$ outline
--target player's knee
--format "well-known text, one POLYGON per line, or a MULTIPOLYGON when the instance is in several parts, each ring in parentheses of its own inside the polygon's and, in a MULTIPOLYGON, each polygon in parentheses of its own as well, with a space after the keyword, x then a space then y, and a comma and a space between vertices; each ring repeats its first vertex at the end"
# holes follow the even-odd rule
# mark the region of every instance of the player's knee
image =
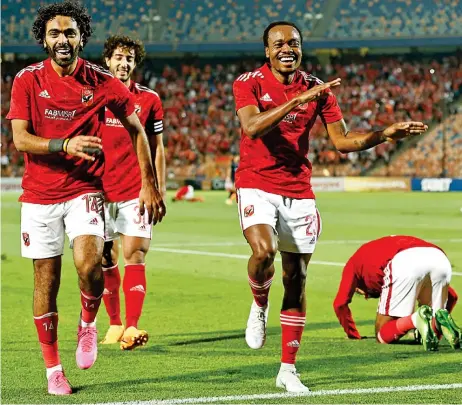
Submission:
POLYGON ((149 250, 149 244, 142 244, 140 245, 135 247, 125 252, 124 253, 124 257, 125 263, 130 264, 138 264, 145 263, 145 259, 147 254, 149 250))
POLYGON ((271 243, 261 242, 252 248, 254 257, 256 261, 260 263, 264 263, 269 266, 273 263, 277 252, 277 247, 271 243))

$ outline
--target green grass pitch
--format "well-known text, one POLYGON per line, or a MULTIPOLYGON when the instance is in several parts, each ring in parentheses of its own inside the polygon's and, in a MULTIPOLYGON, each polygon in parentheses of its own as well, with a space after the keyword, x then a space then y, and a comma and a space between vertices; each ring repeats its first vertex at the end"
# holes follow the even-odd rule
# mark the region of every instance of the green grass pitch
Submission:
MULTIPOLYGON (((76 392, 72 397, 58 398, 47 395, 44 369, 32 317, 33 274, 31 261, 20 258, 20 207, 15 194, 3 194, 2 202, 1 389, 2 403, 91 403, 162 400, 201 397, 281 393, 275 386, 280 354, 279 308, 282 290, 279 261, 270 296, 272 307, 269 317, 267 344, 262 350, 253 351, 246 346, 243 336, 251 298, 246 276, 246 257, 249 252, 239 228, 236 206, 224 205, 225 192, 204 192, 205 203, 169 203, 167 216, 162 224, 155 226, 152 249, 147 258, 148 290, 140 326, 150 331, 150 340, 147 347, 124 353, 116 346, 99 346, 98 360, 92 370, 80 371, 75 364, 76 331, 80 301, 76 275, 69 250, 65 251, 59 302, 59 338, 61 357, 67 375, 76 392)), ((346 339, 332 309, 332 302, 338 287, 342 266, 313 264, 309 266, 307 289, 307 324, 297 364, 302 379, 313 391, 462 383, 462 351, 453 352, 443 340, 437 353, 427 353, 419 346, 409 344, 379 345, 372 339, 350 341, 346 339)), ((462 199, 458 193, 427 194, 423 193, 378 193, 318 193, 318 204, 323 220, 323 234, 312 260, 344 263, 363 241, 389 234, 409 234, 437 241, 447 253, 458 275, 453 276, 452 284, 462 298, 462 199)), ((233 401, 244 403, 462 403, 462 389, 357 393, 296 398, 271 398, 233 401)), ((362 334, 372 338, 377 301, 355 297, 352 304, 353 314, 362 334)), ((106 330, 108 318, 102 305, 98 319, 98 328, 102 339, 106 330)), ((462 324, 462 301, 454 311, 455 320, 462 324)))

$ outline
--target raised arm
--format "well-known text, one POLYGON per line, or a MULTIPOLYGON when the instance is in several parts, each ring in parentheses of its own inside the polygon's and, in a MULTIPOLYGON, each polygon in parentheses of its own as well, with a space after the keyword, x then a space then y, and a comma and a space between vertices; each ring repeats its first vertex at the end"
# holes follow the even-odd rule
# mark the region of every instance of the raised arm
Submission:
POLYGON ((281 105, 267 111, 261 113, 255 102, 255 97, 252 93, 252 88, 247 85, 243 85, 236 80, 233 90, 236 102, 237 114, 244 132, 250 139, 254 139, 262 137, 279 124, 284 118, 288 114, 299 105, 325 97, 330 88, 340 85, 340 78, 333 81, 315 86, 309 90, 297 96, 281 105))

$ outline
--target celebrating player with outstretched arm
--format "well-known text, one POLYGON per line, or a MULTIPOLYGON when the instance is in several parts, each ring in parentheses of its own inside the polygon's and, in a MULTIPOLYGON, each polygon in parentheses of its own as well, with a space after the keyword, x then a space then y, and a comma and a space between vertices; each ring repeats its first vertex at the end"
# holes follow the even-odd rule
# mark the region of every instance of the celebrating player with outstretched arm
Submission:
POLYGON ((455 323, 450 314, 457 301, 457 294, 449 285, 452 273, 452 267, 444 252, 438 246, 415 237, 400 235, 380 238, 362 245, 347 262, 344 268, 338 292, 333 304, 335 312, 349 339, 361 339, 349 307, 354 294, 359 293, 367 298, 379 298, 376 320, 376 340, 381 343, 394 343, 410 330, 415 328, 419 330, 425 350, 436 350, 438 346, 437 336, 442 333, 453 348, 460 347, 461 330, 455 323), (415 312, 413 312, 417 301, 422 306, 415 312))
POLYGON ((343 153, 368 149, 387 140, 394 140, 423 133, 428 127, 420 122, 405 122, 397 123, 381 131, 362 133, 347 130, 341 112, 331 88, 341 86, 340 78, 324 84, 317 78, 298 69, 302 58, 302 33, 293 23, 281 21, 272 23, 264 30, 263 39, 267 63, 254 71, 242 74, 235 80, 233 88, 237 112, 242 128, 240 151, 240 163, 236 173, 236 184, 241 228, 252 250, 248 265, 248 278, 254 297, 246 329, 246 342, 252 348, 259 349, 265 344, 268 309, 268 296, 274 273, 274 257, 279 249, 282 259, 284 294, 280 316, 282 331, 282 350, 281 367, 276 380, 276 385, 290 392, 305 392, 310 390, 300 382, 294 365, 304 329, 306 308, 305 283, 307 268, 321 230, 321 221, 310 182, 311 174, 311 164, 307 157, 309 146, 309 132, 319 114, 335 147, 343 153))
MULTIPOLYGON (((103 253, 104 289, 103 299, 110 319, 110 326, 102 343, 109 344, 120 342, 122 350, 129 350, 146 343, 148 339, 148 333, 138 327, 146 292, 145 258, 149 249, 151 234, 151 226, 146 215, 141 215, 137 198, 141 185, 141 177, 129 133, 111 111, 106 111, 105 126, 103 133, 103 147, 105 151, 105 171, 103 177, 103 184, 106 203, 106 240, 103 253), (125 327, 122 323, 120 316, 120 299, 119 292, 121 281, 118 266, 119 250, 117 240, 120 234, 122 242, 125 270, 123 284, 126 312, 125 327)), ((126 86, 135 98, 135 111, 146 131, 149 141, 152 158, 155 163, 159 188, 165 196, 165 156, 162 138, 163 126, 163 112, 161 102, 157 93, 131 80, 131 76, 134 70, 143 60, 145 56, 144 45, 139 41, 123 36, 111 36, 105 42, 103 55, 110 72, 126 86)))
POLYGON ((20 198, 22 203, 21 216, 22 256, 33 259, 34 271, 34 296, 33 313, 47 373, 49 394, 68 395, 72 390, 63 372, 57 344, 58 317, 57 298, 60 283, 61 263, 66 232, 70 240, 81 293, 81 312, 78 324, 78 336, 76 360, 79 369, 89 369, 97 358, 97 334, 95 322, 103 291, 103 277, 101 267, 104 239, 104 224, 102 182, 103 159, 101 153, 101 119, 106 107, 117 116, 132 136, 136 147, 142 180, 139 198, 141 215, 148 211, 149 220, 160 220, 165 213, 162 198, 157 188, 146 135, 135 112, 134 100, 127 88, 109 72, 80 58, 79 54, 91 36, 91 19, 86 9, 73 0, 41 7, 33 26, 35 38, 48 54, 48 59, 25 68, 17 74, 13 85, 10 110, 7 118, 12 120, 14 143, 18 150, 25 153, 26 168, 22 184, 24 192, 20 198))

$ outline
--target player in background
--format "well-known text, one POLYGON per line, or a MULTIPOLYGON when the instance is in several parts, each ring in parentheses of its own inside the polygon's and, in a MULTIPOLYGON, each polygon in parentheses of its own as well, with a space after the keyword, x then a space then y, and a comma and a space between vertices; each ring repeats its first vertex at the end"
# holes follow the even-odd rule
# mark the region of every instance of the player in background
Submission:
POLYGON ((201 197, 195 197, 194 194, 194 187, 191 185, 184 185, 178 189, 174 197, 172 197, 172 202, 182 201, 193 202, 204 202, 204 198, 200 196, 201 197))
POLYGON ((298 69, 302 58, 302 33, 292 22, 272 22, 264 31, 263 38, 267 63, 252 72, 243 73, 234 81, 233 89, 237 114, 241 124, 240 163, 236 173, 236 184, 241 228, 252 251, 248 264, 248 278, 254 298, 251 308, 246 331, 246 342, 253 349, 261 348, 265 343, 268 311, 268 296, 274 273, 274 258, 279 249, 282 260, 284 294, 280 316, 282 331, 282 353, 280 370, 276 379, 276 385, 290 392, 305 392, 310 390, 301 383, 295 368, 296 353, 299 349, 306 318, 305 284, 307 268, 321 230, 321 222, 310 182, 311 174, 311 164, 307 157, 309 146, 309 132, 319 115, 335 148, 343 153, 365 150, 387 141, 420 134, 428 128, 422 122, 401 122, 379 131, 363 133, 348 130, 335 97, 330 89, 340 85, 340 79, 325 83, 313 76, 298 69))
POLYGON ((157 189, 155 173, 152 166, 146 135, 136 115, 133 98, 127 89, 107 71, 80 58, 79 53, 92 35, 91 18, 84 7, 72 0, 40 7, 32 29, 36 39, 50 57, 46 60, 26 67, 16 75, 12 90, 10 110, 7 117, 12 120, 13 138, 16 148, 25 154, 25 171, 22 182, 24 192, 19 199, 22 203, 21 214, 22 256, 33 260, 34 282, 33 315, 46 368, 49 394, 69 395, 72 391, 63 371, 58 350, 58 317, 57 298, 60 282, 62 257, 66 232, 70 241, 80 289, 81 309, 78 325, 76 360, 79 369, 89 369, 97 359, 97 334, 95 322, 103 291, 103 278, 101 263, 104 241, 104 223, 102 185, 101 122, 99 118, 106 107, 113 111, 130 133, 134 141, 143 178, 139 199, 142 215, 147 210, 150 220, 160 221, 164 213, 162 198, 157 189))
POLYGON ((229 195, 225 202, 228 205, 232 205, 236 198, 235 178, 235 174, 239 164, 239 159, 240 159, 239 155, 233 155, 229 166, 227 170, 225 184, 225 188, 229 193, 229 195))
MULTIPOLYGON (((142 311, 146 290, 145 258, 149 250, 152 230, 146 215, 141 215, 137 198, 141 185, 141 176, 129 133, 111 111, 107 109, 105 117, 105 125, 102 142, 106 157, 103 182, 106 204, 106 238, 103 255, 104 289, 103 299, 110 319, 110 325, 102 344, 120 343, 121 350, 130 350, 148 342, 148 333, 142 329, 138 329, 138 324, 142 311), (124 264, 123 290, 125 298, 125 327, 120 315, 120 294, 121 279, 118 266, 119 250, 118 237, 121 239, 124 264)), ((142 42, 125 36, 115 36, 108 37, 104 45, 103 57, 110 72, 126 86, 135 98, 135 111, 147 134, 152 158, 156 169, 159 189, 165 197, 165 158, 163 142, 163 111, 161 101, 157 93, 133 81, 131 77, 134 70, 144 59, 146 53, 142 42)))
POLYGON ((338 292, 333 304, 335 312, 348 337, 352 339, 361 339, 350 310, 349 305, 355 292, 369 298, 379 298, 375 329, 377 341, 381 343, 392 343, 404 336, 409 331, 416 328, 420 333, 425 350, 436 350, 442 333, 453 349, 460 347, 461 330, 455 323, 450 314, 457 301, 457 294, 449 285, 452 273, 452 267, 444 252, 438 246, 415 237, 398 235, 382 237, 362 245, 347 262, 343 272, 338 292), (416 301, 421 305, 416 312, 414 309, 416 301))

